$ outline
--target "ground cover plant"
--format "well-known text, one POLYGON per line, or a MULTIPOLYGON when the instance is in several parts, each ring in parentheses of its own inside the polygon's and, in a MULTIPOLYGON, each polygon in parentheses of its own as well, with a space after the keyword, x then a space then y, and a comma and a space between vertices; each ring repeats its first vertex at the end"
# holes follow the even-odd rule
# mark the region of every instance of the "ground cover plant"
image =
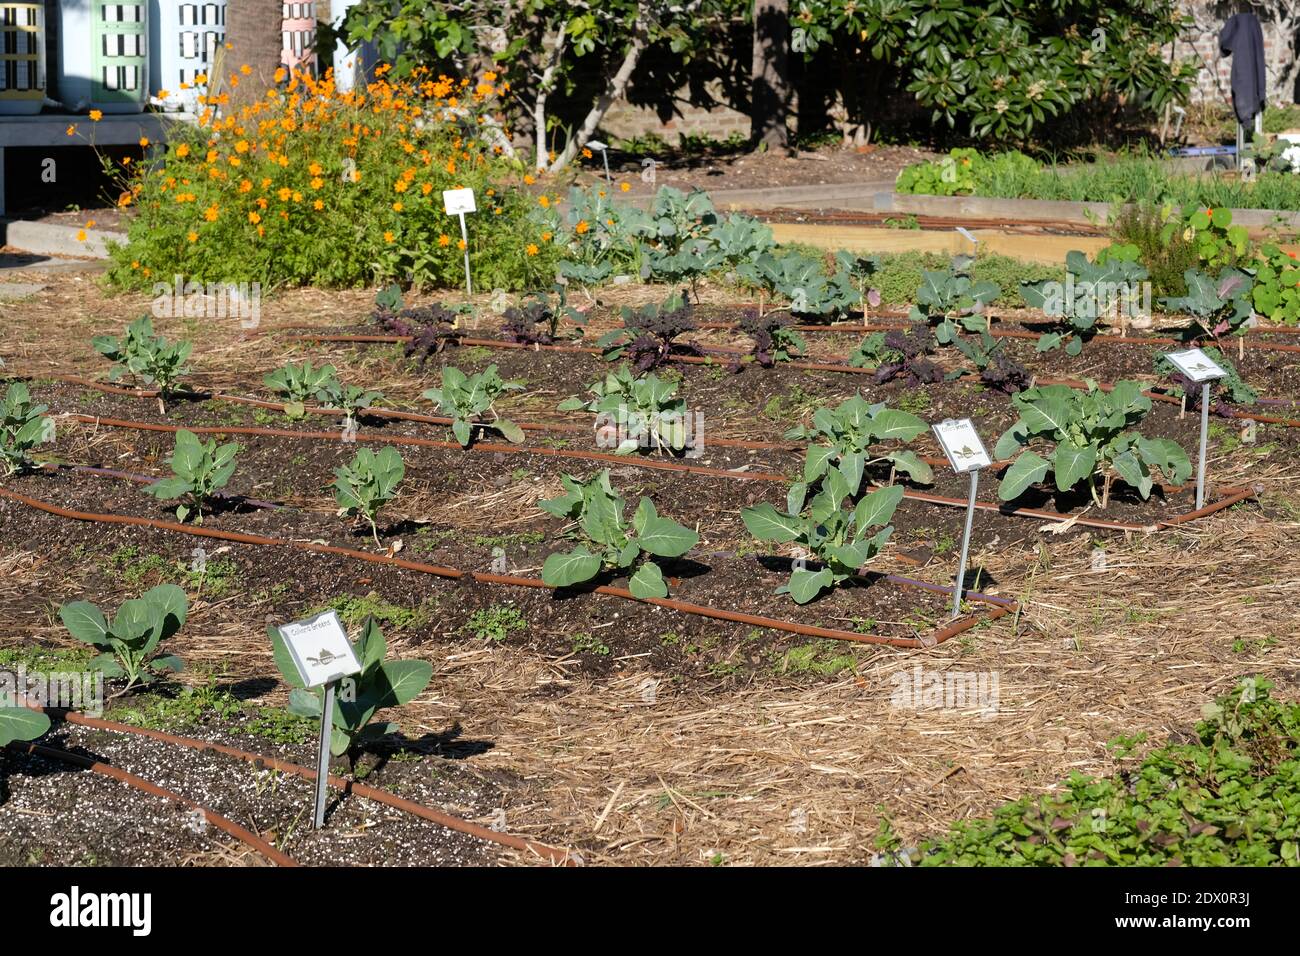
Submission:
MULTIPOLYGON (((343 679, 330 716, 330 752, 334 757, 347 755, 354 764, 361 751, 383 738, 398 733, 398 726, 390 722, 372 722, 378 711, 406 705, 427 687, 432 677, 432 665, 422 660, 387 660, 387 643, 378 624, 373 617, 367 617, 353 646, 362 667, 359 673, 343 679)), ((322 688, 305 688, 282 635, 276 626, 267 626, 276 664, 283 678, 291 687, 288 710, 293 715, 320 720, 324 705, 322 688)))
POLYGON ((573 523, 572 533, 581 541, 572 551, 548 555, 542 569, 542 580, 552 587, 569 587, 591 581, 603 573, 630 573, 628 588, 636 598, 668 597, 668 585, 655 558, 679 558, 699 542, 699 534, 659 514, 649 497, 642 497, 630 521, 626 517, 626 501, 613 490, 607 469, 589 480, 584 483, 568 475, 563 476, 564 496, 540 501, 539 506, 549 514, 573 523))
POLYGON ((999 483, 999 498, 1011 502, 1051 472, 1058 491, 1066 492, 1082 484, 1099 507, 1107 508, 1113 479, 1119 477, 1146 499, 1154 487, 1153 475, 1158 469, 1176 486, 1191 476, 1191 466, 1185 451, 1171 439, 1145 437, 1133 429, 1151 409, 1151 400, 1142 394, 1141 383, 1129 380, 1116 383, 1112 391, 1103 391, 1091 380, 1085 392, 1062 385, 1039 386, 1019 392, 1011 398, 1019 414, 1018 421, 1005 431, 994 448, 994 458, 1004 460, 1016 456, 999 483), (1052 445, 1050 461, 1030 447, 1040 442, 1052 445))
MULTIPOLYGON (((1219 414, 1229 413, 1233 406, 1253 405, 1259 400, 1259 393, 1244 380, 1235 365, 1218 349, 1212 346, 1202 346, 1204 353, 1228 374, 1215 381, 1211 391, 1214 398, 1214 404, 1211 410, 1219 414)), ((1155 372, 1171 381, 1169 393, 1178 397, 1185 397, 1188 408, 1199 408, 1203 391, 1202 383, 1193 382, 1184 375, 1162 354, 1156 354, 1153 364, 1155 372)))
POLYGON ((1187 295, 1163 299, 1160 303, 1170 311, 1190 315, 1192 320, 1180 331, 1183 337, 1192 341, 1208 336, 1217 339, 1226 334, 1244 332, 1253 312, 1250 300, 1251 279, 1249 275, 1235 268, 1226 268, 1216 275, 1189 269, 1184 275, 1187 291, 1187 295))
POLYGON ((1270 321, 1288 325, 1300 324, 1300 268, 1297 264, 1295 253, 1285 252, 1275 244, 1269 243, 1262 246, 1260 254, 1254 262, 1254 283, 1251 290, 1251 301, 1256 312, 1270 321))
POLYGON ((164 674, 183 670, 183 662, 174 655, 158 655, 159 645, 176 634, 185 625, 188 609, 188 600, 183 590, 175 584, 163 584, 149 590, 139 598, 126 601, 118 609, 110 621, 98 607, 86 600, 64 604, 59 611, 59 617, 72 637, 99 649, 101 653, 91 662, 91 666, 103 672, 106 678, 125 678, 124 694, 138 685, 152 683, 164 674))
POLYGON ((501 328, 504 341, 513 343, 547 345, 555 343, 559 336, 559 325, 566 318, 578 325, 580 329, 586 324, 586 313, 567 305, 567 286, 557 282, 554 287, 555 301, 545 292, 532 292, 523 303, 508 307, 503 314, 504 321, 501 328))
POLYGON ((875 370, 874 379, 878 385, 901 378, 911 385, 936 383, 945 379, 944 370, 931 359, 935 349, 934 335, 928 326, 918 324, 911 329, 869 333, 849 355, 847 365, 875 370))
POLYGON ((737 266, 736 272, 741 279, 772 297, 785 300, 791 313, 802 318, 830 320, 841 317, 860 301, 861 296, 847 267, 841 261, 833 273, 828 273, 822 258, 789 251, 781 255, 765 252, 737 266))
POLYGON ((173 454, 166 460, 174 473, 145 487, 145 492, 161 500, 183 499, 175 512, 178 520, 184 522, 192 515, 196 525, 202 525, 204 507, 210 507, 215 494, 227 484, 236 469, 235 455, 241 450, 237 442, 218 445, 215 439, 204 441, 188 430, 182 429, 176 433, 173 454))
POLYGON ((306 403, 311 400, 322 401, 331 382, 337 386, 337 375, 335 367, 329 363, 315 368, 308 358, 298 365, 291 362, 263 377, 265 384, 273 392, 285 400, 285 414, 292 419, 304 418, 306 403))
MULTIPOLYGON (((1001 806, 989 817, 956 823, 950 833, 907 851, 888 839, 888 858, 926 866, 1049 866, 1053 865, 1204 866, 1300 866, 1300 797, 1295 786, 1300 774, 1296 751, 1300 738, 1300 706, 1274 698, 1272 682, 1251 677, 1204 708, 1191 740, 1171 743, 1148 752, 1137 767, 1100 779, 1073 772, 1056 793, 1025 797, 1001 806)), ((1111 748, 1118 751, 1125 742, 1117 738, 1111 748)))

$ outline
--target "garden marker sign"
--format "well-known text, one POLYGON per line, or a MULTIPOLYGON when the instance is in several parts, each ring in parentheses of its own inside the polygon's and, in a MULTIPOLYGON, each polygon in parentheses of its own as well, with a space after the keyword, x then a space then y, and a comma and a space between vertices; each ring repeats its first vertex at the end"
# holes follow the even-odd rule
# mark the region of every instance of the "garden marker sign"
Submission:
POLYGON ((591 150, 599 151, 602 155, 604 163, 605 176, 608 184, 612 183, 607 154, 608 145, 598 140, 589 140, 586 145, 591 150))
POLYGON ((467 229, 465 217, 465 213, 473 213, 477 211, 474 193, 471 188, 443 190, 444 205, 446 214, 459 216, 462 241, 464 248, 464 259, 467 293, 472 295, 467 229))
POLYGON ((959 614, 965 573, 980 469, 991 466, 992 461, 970 419, 948 419, 933 426, 933 431, 953 469, 956 474, 970 473, 970 489, 958 569, 954 590, 951 616, 955 619, 959 614))
POLYGON ((1196 510, 1204 506, 1204 491, 1207 449, 1209 402, 1211 385, 1214 380, 1225 377, 1227 372, 1206 355, 1200 347, 1177 352, 1166 353, 1165 357, 1185 376, 1193 382, 1202 384, 1201 409, 1201 425, 1196 488, 1196 510))
POLYGON ((279 631, 305 688, 324 686, 313 826, 318 829, 323 826, 336 686, 339 679, 361 672, 362 666, 335 611, 326 611, 307 619, 280 626, 279 631))

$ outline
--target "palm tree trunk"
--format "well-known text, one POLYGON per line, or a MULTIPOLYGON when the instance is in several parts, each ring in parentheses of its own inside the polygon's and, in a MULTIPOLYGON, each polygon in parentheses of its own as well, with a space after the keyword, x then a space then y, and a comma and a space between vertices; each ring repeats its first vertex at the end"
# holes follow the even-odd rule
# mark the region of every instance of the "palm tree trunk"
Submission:
POLYGON ((753 19, 753 38, 751 76, 751 141, 753 145, 789 152, 790 144, 787 120, 791 98, 789 72, 789 0, 755 0, 753 19))
POLYGON ((239 86, 228 90, 232 106, 251 103, 263 97, 267 89, 275 84, 274 75, 281 63, 282 43, 281 23, 282 15, 282 0, 228 0, 226 37, 229 48, 224 51, 224 77, 233 73, 239 76, 239 86), (244 64, 252 68, 251 74, 244 76, 239 70, 244 64))

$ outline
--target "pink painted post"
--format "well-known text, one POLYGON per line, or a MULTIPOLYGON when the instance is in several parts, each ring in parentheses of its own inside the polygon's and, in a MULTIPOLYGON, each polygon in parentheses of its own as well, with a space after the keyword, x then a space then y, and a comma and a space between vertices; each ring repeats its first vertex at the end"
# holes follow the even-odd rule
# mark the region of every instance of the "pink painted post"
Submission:
POLYGON ((281 63, 291 72, 296 69, 315 74, 317 61, 315 51, 316 9, 315 2, 287 2, 282 5, 282 54, 281 63))

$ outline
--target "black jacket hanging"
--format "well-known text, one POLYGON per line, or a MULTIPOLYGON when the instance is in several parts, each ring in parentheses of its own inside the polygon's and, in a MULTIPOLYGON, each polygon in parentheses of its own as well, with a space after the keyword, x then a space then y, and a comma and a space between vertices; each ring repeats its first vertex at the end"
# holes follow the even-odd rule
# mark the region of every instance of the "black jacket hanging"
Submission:
POLYGON ((1228 19, 1218 36, 1221 55, 1231 56, 1231 88, 1234 112, 1241 125, 1249 125, 1263 109, 1266 101, 1266 86, 1263 35, 1259 19, 1252 13, 1238 13, 1228 19))

